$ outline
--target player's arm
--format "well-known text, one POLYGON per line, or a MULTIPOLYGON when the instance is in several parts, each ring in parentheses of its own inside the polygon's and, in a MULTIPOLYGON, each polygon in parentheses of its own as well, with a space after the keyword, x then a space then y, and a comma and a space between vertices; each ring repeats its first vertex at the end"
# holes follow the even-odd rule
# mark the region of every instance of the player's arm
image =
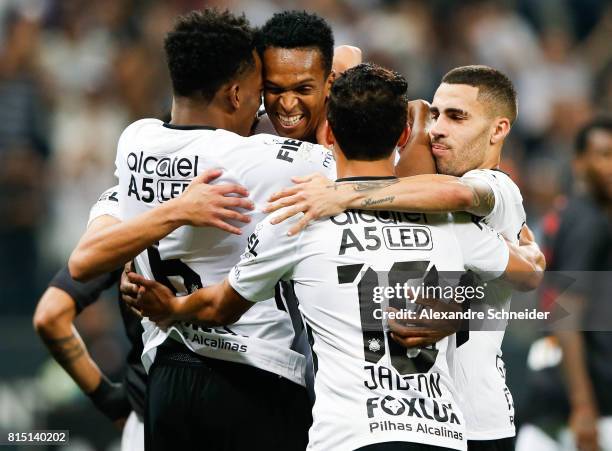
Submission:
POLYGON ((516 290, 521 291, 531 291, 537 288, 540 284, 543 278, 545 267, 545 262, 543 254, 539 250, 534 242, 535 249, 530 246, 522 246, 507 242, 509 249, 509 255, 508 264, 502 277, 507 282, 516 290))
POLYGON ((240 261, 229 273, 227 278, 221 283, 200 289, 189 295, 176 298, 167 287, 135 273, 128 273, 129 280, 140 287, 136 301, 132 306, 163 327, 177 321, 190 321, 210 326, 216 326, 230 324, 238 320, 254 303, 273 298, 276 283, 287 275, 298 260, 297 245, 297 238, 290 238, 283 229, 289 227, 290 223, 279 226, 272 225, 267 217, 256 227, 256 231, 248 239, 249 244, 240 261))
POLYGON ((248 196, 246 188, 233 184, 208 185, 208 183, 221 175, 221 170, 209 170, 194 178, 186 190, 179 196, 125 222, 111 217, 90 226, 82 237, 69 260, 70 273, 76 280, 86 280, 108 271, 118 268, 182 225, 218 227, 231 233, 240 234, 241 230, 226 221, 235 220, 248 223, 251 217, 233 209, 237 208, 252 209, 253 205, 248 196), (235 194, 246 197, 229 196, 235 194))
POLYGON ((95 301, 102 290, 110 286, 116 279, 116 275, 106 274, 86 284, 81 284, 71 279, 65 267, 54 279, 39 301, 33 319, 33 327, 53 357, 64 369, 101 412, 119 425, 129 414, 131 408, 122 385, 111 383, 102 373, 89 354, 73 323, 77 315, 77 302, 82 306, 95 301))
POLYGON ((232 287, 227 279, 220 283, 208 287, 202 288, 187 296, 177 297, 165 286, 153 280, 149 280, 134 272, 130 272, 127 279, 140 287, 136 300, 130 305, 139 310, 152 321, 164 326, 179 321, 185 321, 194 322, 209 327, 221 326, 231 324, 237 321, 254 303, 245 299, 232 287))
POLYGON ((464 179, 446 175, 428 174, 398 179, 344 183, 334 183, 319 174, 315 174, 294 179, 295 185, 276 193, 269 199, 270 203, 266 208, 265 212, 273 212, 284 207, 288 207, 273 219, 273 223, 278 223, 303 211, 304 215, 289 231, 295 234, 310 222, 323 217, 336 215, 347 209, 354 208, 370 210, 387 210, 431 213, 465 211, 480 216, 486 216, 493 210, 495 203, 495 196, 489 184, 483 181, 473 178, 464 179))

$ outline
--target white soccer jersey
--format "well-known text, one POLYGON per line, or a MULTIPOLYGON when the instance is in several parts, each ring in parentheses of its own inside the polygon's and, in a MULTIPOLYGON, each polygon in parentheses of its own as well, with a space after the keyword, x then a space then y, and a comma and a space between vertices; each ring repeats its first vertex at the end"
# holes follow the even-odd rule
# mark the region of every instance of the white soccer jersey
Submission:
MULTIPOLYGON (((317 172, 334 178, 335 163, 330 152, 321 146, 269 135, 258 135, 246 138, 228 131, 206 127, 179 127, 166 124, 154 119, 144 119, 134 123, 125 130, 119 141, 116 163, 119 180, 119 207, 121 219, 127 220, 179 195, 193 178, 206 169, 221 168, 224 174, 213 183, 231 182, 245 185, 256 207, 250 224, 236 223, 243 231, 242 237, 213 228, 181 227, 136 258, 137 269, 146 277, 157 280, 184 294, 222 280, 239 258, 256 223, 264 217, 261 211, 272 193, 292 184, 291 177, 317 172)), ((297 383, 304 384, 305 357, 291 349, 294 334, 289 315, 277 307, 273 298, 253 308, 237 322, 226 327, 207 328, 185 323, 179 323, 164 331, 145 319, 143 363, 147 369, 155 357, 155 349, 170 336, 183 343, 191 350, 208 357, 248 364, 283 376, 297 383)))
POLYGON ((463 223, 451 223, 451 215, 429 215, 392 212, 348 211, 332 218, 316 221, 297 236, 289 237, 285 234, 295 218, 273 227, 267 219, 258 225, 250 239, 253 244, 230 273, 229 282, 246 299, 259 302, 270 297, 278 280, 289 281, 293 286, 313 351, 316 401, 313 410, 314 423, 309 433, 309 450, 352 450, 369 444, 396 441, 422 443, 462 450, 466 448, 464 419, 458 406, 446 358, 448 338, 431 347, 407 350, 397 344, 389 337, 383 311, 387 305, 403 308, 406 300, 383 298, 379 288, 407 283, 419 285, 425 276, 435 274, 434 267, 439 271, 462 271, 466 268, 495 277, 505 270, 508 258, 508 247, 498 234, 486 226, 478 226, 463 216, 463 223))
POLYGON ((87 226, 89 226, 92 221, 101 216, 108 215, 119 219, 118 184, 106 190, 102 193, 97 201, 90 210, 87 226))
MULTIPOLYGON (((505 381, 505 365, 502 359, 501 347, 507 321, 485 321, 481 326, 484 330, 461 331, 455 336, 457 349, 454 355, 454 378, 459 397, 460 406, 465 416, 467 427, 467 439, 472 440, 491 440, 514 436, 515 432, 513 399, 505 381)), ((470 178, 485 182, 490 186, 495 196, 495 205, 492 212, 482 220, 511 242, 518 244, 519 233, 526 220, 521 194, 518 188, 506 174, 500 171, 484 169, 468 171, 462 178, 470 178)), ((472 301, 471 306, 472 310, 485 311, 491 308, 509 310, 512 292, 509 285, 500 281, 493 281, 486 286, 485 301, 472 301)))

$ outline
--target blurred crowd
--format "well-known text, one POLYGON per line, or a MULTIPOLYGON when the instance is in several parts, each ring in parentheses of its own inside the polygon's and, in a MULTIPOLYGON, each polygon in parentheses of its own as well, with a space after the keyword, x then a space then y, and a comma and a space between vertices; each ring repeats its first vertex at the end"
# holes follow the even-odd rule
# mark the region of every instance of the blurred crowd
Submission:
MULTIPOLYGON (((304 9, 317 12, 333 26, 337 45, 350 44, 362 48, 364 59, 390 67, 407 76, 411 98, 431 99, 442 75, 452 67, 469 64, 488 64, 510 75, 519 93, 519 117, 504 149, 503 167, 521 187, 530 224, 537 230, 539 220, 571 186, 571 159, 576 131, 598 112, 612 112, 612 4, 605 0, 515 0, 499 1, 407 0, 238 0, 216 1, 188 0, 1 0, 0 5, 0 288, 0 310, 3 316, 30 318, 37 300, 53 273, 64 264, 86 225, 89 208, 107 187, 112 186, 116 143, 121 132, 130 122, 143 117, 162 117, 169 112, 171 98, 162 47, 163 38, 178 13, 214 5, 244 12, 254 25, 260 25, 275 12, 284 9, 304 9)), ((91 334, 105 322, 96 321, 91 334)))
POLYGON ((190 0, 161 1, 113 0, 102 1, 68 0, 5 0, 0 3, 0 180, 1 234, 0 286, 10 294, 2 299, 3 309, 24 312, 31 310, 37 290, 50 272, 65 261, 86 225, 88 209, 104 189, 113 184, 113 168, 116 140, 124 127, 137 118, 165 115, 171 105, 162 47, 163 38, 178 13, 214 4, 243 12, 258 26, 276 11, 289 8, 315 10, 332 24, 338 44, 353 44, 363 49, 364 59, 394 68, 408 77, 411 97, 431 99, 442 75, 452 67, 475 63, 488 64, 509 74, 519 92, 519 117, 504 155, 504 166, 521 186, 532 225, 548 210, 556 196, 569 188, 569 164, 574 134, 597 111, 610 111, 612 103, 612 7, 604 0, 490 1, 466 1, 282 0, 209 2, 190 0), (16 295, 22 299, 19 303, 10 302, 16 295))

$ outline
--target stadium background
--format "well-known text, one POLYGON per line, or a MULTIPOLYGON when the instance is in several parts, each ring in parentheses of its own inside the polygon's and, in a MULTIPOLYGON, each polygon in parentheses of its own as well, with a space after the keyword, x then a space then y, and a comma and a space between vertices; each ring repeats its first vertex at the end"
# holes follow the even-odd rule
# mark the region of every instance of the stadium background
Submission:
MULTIPOLYGON (((116 141, 123 128, 137 118, 164 115, 171 105, 161 41, 178 13, 215 4, 244 12, 256 26, 281 9, 304 9, 317 12, 332 24, 337 44, 353 44, 363 49, 364 59, 391 67, 408 77, 410 97, 430 99, 443 74, 452 67, 475 63, 492 65, 510 75, 519 93, 519 118, 503 150, 503 168, 512 175, 522 191, 530 225, 538 232, 540 219, 572 185, 571 158, 575 131, 597 112, 612 112, 612 4, 604 0, 425 1, 325 0, 291 1, 280 0, 211 2, 188 0, 163 1, 125 0, 0 0, 0 297, 0 430, 71 429, 71 450, 112 449, 118 445, 118 434, 106 419, 95 410, 59 366, 53 362, 32 330, 31 319, 35 304, 50 278, 64 263, 85 227, 89 209, 103 190, 112 185, 116 141)), ((105 301, 94 304, 79 317, 77 325, 95 360, 110 377, 119 379, 126 345, 113 291, 108 291, 105 301)), ((524 393, 526 350, 534 335, 510 328, 504 347, 509 381, 519 416, 524 393)))

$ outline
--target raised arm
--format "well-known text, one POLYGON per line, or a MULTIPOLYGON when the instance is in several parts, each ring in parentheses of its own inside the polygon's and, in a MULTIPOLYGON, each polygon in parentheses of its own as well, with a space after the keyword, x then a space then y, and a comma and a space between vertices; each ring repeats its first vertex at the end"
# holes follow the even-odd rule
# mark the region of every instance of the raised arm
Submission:
POLYGON ((228 223, 228 219, 249 223, 250 217, 232 208, 253 209, 253 204, 248 198, 227 196, 231 194, 242 196, 248 196, 247 189, 239 185, 230 184, 208 185, 208 183, 221 175, 221 170, 209 170, 194 178, 186 190, 179 196, 125 222, 107 215, 105 220, 91 225, 84 234, 70 257, 69 264, 70 274, 77 280, 87 280, 98 275, 118 268, 179 227, 184 225, 216 227, 231 233, 240 234, 240 229, 228 223))
POLYGON ((350 68, 362 63, 362 52, 360 48, 348 45, 342 45, 335 47, 332 66, 332 70, 338 75, 350 68))
POLYGON ((421 100, 408 101, 408 120, 410 127, 410 135, 407 143, 401 151, 399 160, 395 167, 395 174, 400 177, 405 177, 424 174, 434 174, 437 172, 435 162, 431 150, 431 145, 428 130, 429 122, 431 118, 430 105, 427 101, 421 100))

